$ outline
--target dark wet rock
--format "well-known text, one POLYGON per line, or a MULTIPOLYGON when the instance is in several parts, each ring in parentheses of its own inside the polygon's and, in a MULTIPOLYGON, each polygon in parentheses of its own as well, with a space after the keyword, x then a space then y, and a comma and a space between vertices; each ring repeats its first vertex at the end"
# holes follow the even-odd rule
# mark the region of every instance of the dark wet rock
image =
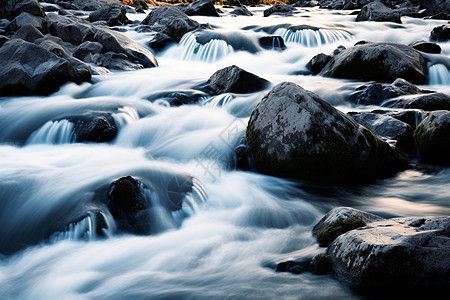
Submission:
POLYGON ((216 10, 212 1, 210 0, 197 0, 185 7, 183 10, 188 16, 193 16, 197 15, 202 16, 208 16, 219 17, 219 15, 216 10))
POLYGON ((438 44, 430 42, 422 41, 418 41, 411 43, 409 46, 419 51, 427 53, 434 53, 438 54, 441 53, 441 48, 438 44))
POLYGON ((314 73, 316 74, 320 73, 325 66, 332 58, 332 56, 321 53, 316 55, 308 62, 307 67, 309 69, 314 73))
POLYGON ((149 50, 142 46, 138 44, 129 38, 122 34, 104 27, 97 27, 95 31, 95 35, 93 40, 102 44, 106 52, 110 52, 119 53, 125 54, 130 61, 134 63, 140 64, 146 68, 151 67, 155 67, 158 65, 155 57, 149 50))
POLYGON ((71 117, 68 120, 74 123, 75 127, 74 131, 76 136, 76 142, 90 142, 101 143, 108 142, 112 141, 115 137, 118 131, 117 126, 113 118, 109 115, 87 114, 88 115, 71 117))
POLYGON ((383 220, 383 218, 363 211, 348 207, 336 207, 327 213, 314 227, 312 231, 314 238, 315 236, 321 246, 327 246, 330 244, 340 235, 351 230, 365 226, 371 222, 383 220))
POLYGON ((375 82, 370 82, 366 84, 356 88, 354 93, 350 96, 350 100, 355 103, 359 104, 370 105, 381 105, 385 100, 401 96, 408 95, 414 95, 432 92, 430 91, 422 90, 404 79, 398 78, 391 84, 383 84, 375 82))
POLYGON ((101 66, 108 69, 126 71, 139 70, 144 68, 142 64, 131 61, 126 54, 123 53, 107 52, 100 55, 94 56, 95 62, 101 66))
POLYGON ((13 20, 17 16, 24 12, 28 13, 35 16, 43 17, 45 16, 44 12, 42 8, 37 0, 0 0, 0 19, 4 19, 13 20))
POLYGON ((76 69, 66 60, 61 58, 40 46, 18 39, 11 39, 0 48, 0 61, 2 61, 0 75, 0 95, 28 95, 32 94, 47 95, 57 91, 62 84, 69 82, 81 83, 82 81, 76 69))
MULTIPOLYGON (((434 292, 438 289, 446 290, 450 285, 450 280, 448 275, 450 268, 450 217, 404 217, 372 222, 367 226, 356 230, 352 230, 337 237, 327 250, 327 254, 331 257, 334 271, 339 279, 348 282, 354 287, 361 291, 381 294, 388 290, 410 291, 428 289, 428 292, 434 292)), ((431 295, 426 291, 423 295, 431 295)))
POLYGON ((389 22, 402 23, 401 20, 400 14, 387 7, 382 3, 377 1, 375 1, 363 6, 356 19, 356 21, 370 21, 385 22, 389 22))
POLYGON ((294 83, 284 82, 276 86, 265 96, 252 113, 246 130, 246 140, 255 159, 255 166, 260 172, 278 176, 305 179, 315 179, 340 182, 368 180, 390 176, 408 166, 407 159, 400 153, 394 150, 386 143, 375 137, 369 130, 355 122, 352 118, 342 113, 315 94, 305 90, 294 83))
POLYGON ((260 91, 266 88, 270 85, 270 82, 256 75, 246 71, 242 69, 235 65, 216 71, 208 80, 208 85, 211 90, 216 94, 229 93, 250 93, 260 91))
POLYGON ((89 11, 94 11, 101 8, 102 7, 111 3, 111 1, 107 0, 88 0, 90 1, 82 0, 74 0, 70 1, 61 1, 57 3, 60 5, 64 2, 68 7, 72 7, 74 8, 70 8, 64 7, 67 9, 71 9, 89 11))
POLYGON ((245 6, 242 6, 238 7, 232 11, 231 10, 230 14, 244 16, 253 16, 253 12, 252 14, 245 6))
POLYGON ((156 93, 146 97, 147 100, 152 101, 160 100, 167 101, 170 105, 174 106, 178 106, 197 103, 203 99, 207 98, 208 94, 195 90, 181 90, 179 91, 174 91, 162 92, 156 93))
POLYGON ((286 47, 283 38, 280 36, 265 36, 260 38, 259 39, 259 45, 263 48, 269 50, 275 49, 276 50, 284 50, 286 47))
POLYGON ((407 153, 413 153, 414 147, 413 130, 411 126, 393 117, 388 115, 366 112, 354 113, 350 114, 357 122, 367 128, 380 139, 383 140, 407 153))
POLYGON ((310 271, 311 259, 306 259, 308 260, 299 261, 291 260, 278 263, 276 267, 276 272, 287 272, 295 274, 299 274, 310 271))
POLYGON ((106 203, 111 214, 116 221, 119 230, 139 234, 146 234, 150 232, 150 225, 146 219, 148 219, 148 209, 152 206, 141 193, 140 188, 141 182, 130 176, 126 176, 118 179, 111 184, 106 203))
POLYGON ((425 111, 446 110, 450 110, 450 97, 443 93, 427 93, 429 94, 424 94, 410 95, 398 97, 387 101, 383 103, 384 107, 396 108, 415 109, 420 109, 425 111))
POLYGON ((1 35, 0 36, 0 47, 2 47, 9 39, 8 37, 1 35))
POLYGON ((9 24, 8 29, 10 31, 16 31, 26 25, 31 25, 38 29, 38 30, 42 32, 45 27, 45 23, 43 18, 39 16, 35 16, 25 12, 23 12, 18 16, 9 24))
POLYGON ((295 8, 291 6, 287 5, 279 4, 277 4, 265 10, 264 11, 263 13, 264 17, 267 17, 275 13, 278 14, 288 14, 292 12, 295 8))
POLYGON ((45 19, 49 33, 60 38, 64 41, 69 42, 75 44, 80 44, 93 38, 95 33, 91 24, 85 20, 82 19, 75 16, 63 16, 55 14, 48 14, 45 19))
POLYGON ((152 10, 142 22, 141 25, 155 25, 159 26, 158 32, 162 32, 169 36, 177 42, 179 42, 183 36, 183 35, 200 27, 200 24, 194 20, 190 19, 189 16, 177 8, 170 6, 161 6, 152 10))
POLYGON ((429 15, 444 14, 450 15, 450 0, 426 0, 428 1, 423 1, 423 4, 427 11, 429 15))
POLYGON ((89 22, 103 21, 101 20, 106 21, 109 26, 115 26, 122 25, 126 24, 130 22, 126 15, 126 11, 125 7, 116 3, 113 3, 96 10, 89 14, 89 22))
POLYGON ((376 110, 371 112, 375 113, 379 113, 384 114, 390 116, 407 124, 413 129, 415 129, 426 116, 426 115, 427 114, 422 111, 417 110, 413 109, 402 109, 398 110, 392 110, 384 111, 376 110))
POLYGON ((424 119, 416 129, 414 133, 414 137, 416 141, 419 150, 419 154, 422 160, 427 163, 436 164, 450 165, 450 155, 449 157, 450 149, 450 111, 446 110, 432 112, 424 119))
POLYGON ((324 275, 332 272, 332 261, 330 255, 319 254, 314 257, 314 258, 311 263, 311 264, 310 268, 312 273, 318 275, 324 275))
POLYGON ((319 5, 319 1, 313 0, 300 0, 291 5, 294 7, 314 7, 319 5))
POLYGON ((332 58, 320 73, 320 75, 337 78, 354 79, 358 79, 366 81, 391 82, 398 78, 402 78, 413 83, 423 84, 427 83, 427 64, 423 56, 416 50, 403 44, 391 43, 365 43, 344 50, 340 53, 332 58))
POLYGON ((101 53, 104 47, 101 43, 97 42, 86 41, 78 46, 74 52, 73 56, 85 62, 89 63, 93 63, 95 61, 92 57, 101 53))
POLYGON ((159 33, 159 31, 152 39, 149 43, 149 47, 156 51, 160 51, 163 50, 172 44, 177 43, 171 37, 163 33, 159 33))
POLYGON ((438 26, 434 28, 433 29, 430 34, 430 39, 434 41, 443 42, 449 41, 450 39, 450 24, 446 24, 444 25, 438 26))
POLYGON ((30 24, 22 27, 16 32, 11 36, 11 38, 22 39, 28 42, 34 43, 37 39, 44 37, 42 33, 36 28, 32 25, 30 24))

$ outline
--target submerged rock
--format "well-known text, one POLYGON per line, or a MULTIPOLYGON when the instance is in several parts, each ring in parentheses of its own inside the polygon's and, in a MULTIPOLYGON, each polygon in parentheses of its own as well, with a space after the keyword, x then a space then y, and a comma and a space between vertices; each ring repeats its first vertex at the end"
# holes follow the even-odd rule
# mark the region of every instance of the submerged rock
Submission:
POLYGON ((436 111, 429 113, 427 117, 419 124, 414 133, 414 138, 417 144, 419 150, 419 154, 422 160, 427 163, 436 164, 450 165, 450 111, 446 110, 436 111))
POLYGON ((411 291, 420 290, 436 291, 436 289, 448 288, 450 284, 449 272, 450 268, 450 217, 429 217, 423 218, 407 217, 372 222, 363 228, 350 231, 337 237, 327 250, 327 254, 331 257, 334 271, 339 279, 349 282, 351 286, 363 291, 368 291, 378 293, 382 290, 390 289, 411 291))
POLYGON ((252 113, 247 127, 246 136, 247 142, 255 159, 255 166, 261 172, 277 176, 327 180, 343 182, 358 180, 367 180, 390 176, 396 172, 408 166, 407 159, 384 142, 375 137, 369 130, 355 122, 352 118, 337 110, 314 93, 305 90, 294 83, 284 82, 276 86, 265 96, 252 113))
POLYGON ((382 3, 377 1, 374 1, 363 6, 356 19, 356 21, 370 21, 385 22, 389 22, 402 23, 401 20, 400 14, 387 7, 382 3))
POLYGON ((254 74, 248 72, 234 65, 217 71, 208 79, 208 85, 211 90, 216 94, 227 93, 250 93, 260 91, 266 88, 270 85, 270 82, 254 74))
POLYGON ((423 56, 416 50, 406 45, 394 43, 375 43, 367 42, 363 44, 360 43, 355 46, 342 51, 330 60, 320 73, 323 76, 336 78, 357 79, 367 81, 392 82, 398 78, 402 78, 413 83, 422 84, 427 83, 427 64, 423 56))
POLYGON ((260 38, 259 39, 259 45, 263 48, 269 50, 275 49, 276 50, 284 50, 286 47, 283 38, 280 36, 265 36, 260 38))

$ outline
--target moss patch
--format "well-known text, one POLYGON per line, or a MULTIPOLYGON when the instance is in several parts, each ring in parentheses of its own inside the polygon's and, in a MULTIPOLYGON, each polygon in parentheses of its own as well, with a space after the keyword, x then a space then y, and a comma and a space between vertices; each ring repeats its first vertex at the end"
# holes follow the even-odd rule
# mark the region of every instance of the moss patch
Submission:
POLYGON ((366 224, 361 218, 357 218, 353 217, 348 219, 340 218, 330 225, 322 232, 318 235, 317 240, 321 246, 327 246, 333 242, 338 236, 344 233, 357 228, 366 226, 366 224))

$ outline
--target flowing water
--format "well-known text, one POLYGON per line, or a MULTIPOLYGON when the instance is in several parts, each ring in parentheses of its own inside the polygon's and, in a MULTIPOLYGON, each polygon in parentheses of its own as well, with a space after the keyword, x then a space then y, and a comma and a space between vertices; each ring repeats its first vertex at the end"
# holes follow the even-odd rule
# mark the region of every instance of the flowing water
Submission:
MULTIPOLYGON (((316 93, 344 112, 375 109, 347 103, 346 98, 361 82, 305 75, 306 64, 315 54, 332 52, 339 45, 350 46, 359 40, 409 42, 428 39, 429 32, 443 21, 403 18, 403 24, 365 22, 356 23, 348 11, 326 11, 315 8, 298 10, 290 17, 262 17, 263 7, 251 8, 254 17, 233 17, 228 14, 220 18, 192 17, 201 23, 210 23, 215 29, 202 34, 187 33, 179 43, 156 55, 160 66, 156 68, 94 76, 92 83, 66 85, 58 92, 47 97, 2 98, 0 102, 0 254, 0 299, 190 299, 230 298, 267 299, 358 299, 362 297, 331 276, 318 276, 307 273, 298 275, 274 272, 275 263, 289 259, 308 259, 325 250, 319 247, 311 233, 312 226, 333 206, 350 206, 379 214, 385 217, 420 215, 450 215, 450 169, 426 166, 418 167, 400 173, 394 177, 364 185, 332 186, 277 178, 235 169, 235 148, 240 145, 250 113, 268 90, 250 94, 226 94, 210 97, 199 88, 218 69, 234 64, 273 82, 292 81, 316 93), (114 220, 106 207, 96 200, 114 180, 127 175, 138 177, 145 185, 139 188, 152 206, 149 219, 153 234, 144 236, 118 233, 114 220), (98 112, 110 114, 120 130, 113 141, 101 144, 76 142, 76 125, 71 117, 98 112), (184 195, 183 209, 173 212, 165 209, 165 203, 171 199, 171 181, 194 177, 192 191, 184 195), (265 50, 258 43, 258 38, 270 34, 284 36, 286 50, 265 50), (178 106, 171 105, 171 95, 175 93, 194 95, 197 102, 178 106)), ((426 88, 450 93, 449 71, 450 43, 441 44, 444 55, 434 56, 430 65, 430 83, 426 88)), ((127 26, 125 34, 145 46, 152 34, 135 32, 136 26, 127 26)), ((142 20, 146 14, 135 14, 128 18, 142 20)))

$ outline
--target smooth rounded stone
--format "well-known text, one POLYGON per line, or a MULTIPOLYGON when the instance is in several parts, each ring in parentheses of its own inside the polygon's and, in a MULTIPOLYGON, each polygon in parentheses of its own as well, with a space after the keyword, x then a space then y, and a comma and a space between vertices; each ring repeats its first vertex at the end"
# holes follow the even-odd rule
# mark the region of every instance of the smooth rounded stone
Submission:
POLYGON ((142 194, 140 186, 142 183, 138 180, 130 176, 126 176, 118 179, 111 184, 107 197, 106 204, 110 212, 117 224, 119 230, 139 234, 148 234, 150 231, 150 223, 148 222, 149 214, 149 209, 151 205, 142 194))
POLYGON ((149 47, 156 51, 160 51, 163 50, 172 44, 177 43, 171 37, 163 33, 159 33, 159 31, 152 39, 149 43, 149 47))
POLYGON ((441 48, 438 44, 430 42, 424 41, 418 41, 411 43, 409 46, 419 51, 427 53, 433 53, 437 54, 441 53, 442 49, 441 48))
POLYGON ((28 13, 35 16, 44 17, 45 13, 37 0, 0 0, 0 19, 4 18, 9 20, 13 20, 17 16, 24 12, 28 13))
MULTIPOLYGON (((399 291, 401 295, 408 291, 415 295, 414 290, 434 292, 438 289, 448 290, 450 283, 449 271, 450 267, 450 217, 403 217, 373 222, 365 227, 350 231, 337 237, 327 250, 327 254, 331 257, 334 271, 339 279, 346 281, 358 290, 385 295, 386 290, 399 291)), ((430 295, 428 292, 423 295, 430 295)))
POLYGON ((427 83, 427 64, 423 56, 416 50, 406 45, 395 43, 371 43, 367 43, 358 45, 344 50, 332 58, 319 74, 328 77, 350 79, 357 79, 366 81, 391 82, 398 78, 402 78, 410 82, 418 84, 423 84, 427 83))
POLYGON ((414 147, 413 130, 410 125, 388 115, 366 112, 350 114, 357 122, 367 128, 380 139, 385 141, 392 145, 399 148, 405 152, 410 153, 414 152, 414 147))
POLYGON ((446 24, 444 25, 438 26, 432 29, 431 33, 430 34, 430 40, 435 41, 442 42, 446 42, 450 40, 450 24, 446 24))
POLYGON ((12 39, 21 39, 31 43, 34 43, 37 39, 45 37, 44 36, 37 28, 30 24, 22 27, 11 36, 12 39))
POLYGON ((405 95, 414 95, 419 94, 426 93, 430 92, 421 89, 409 82, 403 79, 398 78, 391 84, 383 84, 375 82, 370 82, 356 88, 354 93, 350 96, 350 100, 355 103, 359 104, 370 105, 381 105, 385 100, 405 95))
POLYGON ((172 38, 177 42, 179 42, 183 36, 183 35, 200 27, 200 25, 197 21, 190 19, 188 15, 187 15, 179 9, 175 7, 169 6, 159 6, 151 11, 147 16, 141 23, 143 25, 157 25, 162 26, 161 32, 166 34, 172 38))
POLYGON ((265 49, 270 50, 274 49, 277 50, 283 50, 287 47, 286 46, 282 37, 280 36, 266 36, 259 38, 259 40, 258 41, 260 46, 265 49))
POLYGON ((124 53, 132 62, 140 64, 146 68, 154 67, 158 66, 156 59, 151 51, 135 42, 129 38, 122 34, 116 31, 111 30, 105 27, 95 27, 95 35, 93 40, 102 44, 106 52, 124 53))
POLYGON ((289 5, 279 4, 277 4, 265 10, 264 11, 263 13, 264 17, 267 17, 275 13, 278 14, 288 14, 295 10, 295 8, 289 5))
POLYGON ((27 25, 31 25, 38 29, 38 30, 42 32, 46 25, 43 18, 39 16, 35 16, 30 14, 26 12, 23 12, 18 16, 9 24, 8 29, 10 31, 16 31, 21 28, 27 25))
POLYGON ((11 95, 30 95, 34 94, 41 95, 47 95, 57 91, 60 86, 68 82, 74 82, 78 84, 83 82, 77 71, 68 61, 57 56, 44 48, 20 39, 11 39, 0 48, 0 60, 2 63, 0 67, 0 95, 8 96, 11 95))
POLYGON ((188 16, 208 16, 219 17, 219 15, 216 10, 212 1, 213 0, 197 0, 185 7, 183 10, 188 16))
POLYGON ((366 128, 360 125, 350 117, 339 111, 315 94, 305 90, 294 83, 284 82, 274 87, 262 100, 251 114, 246 133, 246 139, 255 160, 255 166, 260 172, 272 175, 304 179, 314 179, 337 182, 346 182, 363 181, 390 176, 408 166, 408 161, 402 154, 393 149, 386 143, 378 139, 366 128))
POLYGON ((423 162, 427 163, 436 164, 450 165, 450 111, 446 110, 436 111, 429 113, 427 117, 421 122, 414 132, 414 138, 418 147, 420 156, 423 162))
POLYGON ((250 12, 246 6, 240 6, 234 9, 234 10, 229 13, 233 15, 246 16, 253 16, 253 13, 250 12))
POLYGON ((372 222, 377 221, 384 220, 382 217, 349 207, 335 207, 324 216, 313 228, 312 233, 314 237, 316 237, 321 247, 327 246, 333 242, 338 236, 344 233, 357 228, 363 227, 372 222))
POLYGON ((260 91, 266 88, 270 85, 270 82, 256 75, 246 71, 242 69, 235 65, 233 65, 217 71, 208 79, 208 85, 211 90, 216 94, 229 93, 250 93, 260 91))
POLYGON ((130 22, 126 15, 126 10, 124 6, 117 3, 113 3, 108 5, 107 5, 98 9, 94 11, 89 14, 89 22, 103 21, 101 20, 106 21, 109 26, 117 26, 126 24, 130 22))
POLYGON ((434 93, 421 94, 401 96, 384 102, 382 106, 387 107, 393 108, 416 109, 420 109, 425 111, 446 110, 450 110, 450 97, 443 93, 438 93, 434 92, 434 93))
POLYGON ((92 56, 96 54, 100 54, 104 48, 102 44, 97 42, 86 41, 78 46, 74 52, 73 56, 81 60, 89 63, 93 63, 94 62, 92 56))
POLYGON ((362 21, 370 21, 385 22, 389 22, 402 23, 400 14, 387 7, 382 3, 377 1, 375 1, 363 6, 356 19, 357 22, 362 21))
POLYGON ((312 72, 316 74, 320 73, 325 66, 332 58, 332 56, 324 54, 325 53, 321 53, 316 55, 307 63, 307 68, 311 70, 312 72))
POLYGON ((74 131, 76 136, 76 142, 89 142, 100 143, 109 142, 113 140, 117 134, 118 130, 117 126, 113 118, 109 115, 87 114, 89 115, 74 117, 70 117, 68 120, 74 123, 75 127, 74 131))
POLYGON ((82 43, 93 38, 95 33, 91 24, 85 20, 72 15, 66 16, 58 15, 53 13, 47 15, 45 19, 49 33, 60 38, 64 41, 72 43, 77 45, 82 43))

